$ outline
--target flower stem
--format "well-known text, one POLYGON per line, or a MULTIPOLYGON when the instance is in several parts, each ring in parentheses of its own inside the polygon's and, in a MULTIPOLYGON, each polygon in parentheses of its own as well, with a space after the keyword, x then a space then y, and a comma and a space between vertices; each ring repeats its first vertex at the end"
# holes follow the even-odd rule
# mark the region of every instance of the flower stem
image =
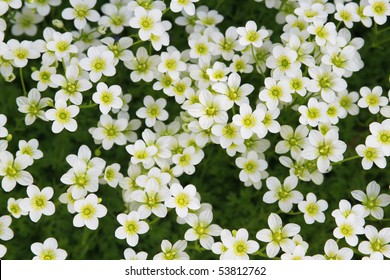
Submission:
POLYGON ((99 104, 90 102, 89 104, 80 105, 79 108, 82 109, 86 109, 95 107, 99 104))
POLYGON ((261 73, 264 78, 266 78, 265 75, 260 66, 256 55, 255 56, 254 47, 252 43, 251 46, 251 52, 254 59, 257 67, 261 73))
POLYGON ((346 158, 345 159, 338 162, 335 162, 331 164, 332 166, 344 163, 345 162, 360 158, 362 158, 358 155, 357 155, 355 156, 354 156, 346 158))
POLYGON ((22 86, 23 91, 23 95, 26 96, 27 96, 27 93, 24 81, 23 74, 23 68, 19 68, 20 78, 22 86))

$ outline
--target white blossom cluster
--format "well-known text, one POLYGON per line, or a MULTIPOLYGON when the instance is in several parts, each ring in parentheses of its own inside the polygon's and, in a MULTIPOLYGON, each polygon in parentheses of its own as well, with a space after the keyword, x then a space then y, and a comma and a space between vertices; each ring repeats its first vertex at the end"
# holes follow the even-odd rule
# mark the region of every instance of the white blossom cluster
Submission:
MULTIPOLYGON (((186 250, 188 242, 195 242, 198 251, 212 251, 222 259, 248 259, 250 255, 268 258, 295 259, 352 259, 357 252, 368 259, 390 258, 390 226, 379 229, 369 223, 384 219, 384 208, 390 204, 390 195, 374 181, 368 184, 366 192, 354 190, 350 193, 357 204, 341 198, 338 208, 330 212, 334 220, 333 236, 324 245, 324 253, 306 256, 309 246, 300 235, 301 226, 294 223, 285 224, 279 214, 302 214, 306 224, 324 223, 329 205, 317 192, 302 193, 299 188, 300 180, 320 185, 335 165, 360 157, 363 170, 386 167, 386 158, 390 156, 390 92, 380 86, 362 88, 357 92, 348 90, 347 79, 364 67, 359 51, 365 43, 362 38, 352 37, 350 29, 360 23, 369 28, 384 25, 390 13, 389 0, 361 0, 359 4, 351 1, 303 0, 265 0, 265 7, 279 9, 276 20, 284 29, 277 42, 270 40, 274 31, 249 19, 244 26, 231 26, 223 31, 216 26, 224 20, 222 15, 195 0, 154 1, 150 0, 111 0, 97 9, 95 0, 71 0, 53 25, 44 28, 42 34, 38 26, 62 1, 0 0, 0 74, 5 81, 17 82, 15 72, 22 81, 23 93, 15 99, 19 112, 25 115, 25 126, 39 125, 42 121, 51 123, 51 131, 56 134, 65 130, 77 133, 79 112, 96 107, 100 114, 90 121, 89 133, 97 147, 81 146, 65 158, 70 169, 56 180, 68 187, 65 192, 50 187, 36 186, 28 168, 44 156, 45 148, 35 139, 19 141, 19 149, 15 154, 8 150, 8 142, 13 140, 6 127, 8 117, 0 113, 0 178, 3 191, 10 194, 17 185, 26 186, 26 198, 8 198, 8 215, 0 216, 0 240, 5 241, 12 239, 14 234, 10 227, 12 220, 27 216, 36 224, 43 215, 52 216, 58 206, 52 200, 55 191, 73 218, 73 226, 96 230, 109 211, 98 193, 102 185, 121 189, 124 203, 123 212, 117 216, 118 226, 112 238, 125 239, 129 247, 124 253, 125 259, 147 259, 148 253, 133 251, 157 219, 164 219, 170 211, 177 213, 177 223, 188 229, 182 239, 173 243, 163 239, 160 252, 153 259, 190 259, 186 250), (253 186, 254 191, 265 189, 262 204, 278 204, 280 212, 268 214, 268 225, 253 233, 244 228, 227 230, 213 222, 213 206, 202 200, 196 186, 180 184, 181 174, 193 175, 205 156, 204 148, 208 145, 219 145, 239 169, 239 180, 247 187, 253 186), (359 114, 362 109, 378 116, 378 121, 369 124, 365 143, 347 147, 337 125, 342 119, 359 114), (136 117, 129 117, 133 96, 125 90, 128 85, 116 83, 116 75, 124 69, 128 78, 127 83, 146 82, 156 94, 142 96, 143 105, 135 110, 136 117), (186 29, 188 48, 181 51, 171 44, 173 34, 169 32, 174 24, 186 29), (280 155, 279 162, 290 172, 287 178, 276 178, 265 154, 270 151, 280 155), (107 162, 101 156, 101 149, 128 153, 129 165, 107 162), (297 117, 300 124, 295 127, 280 122, 279 115, 286 112, 297 117), (249 74, 265 79, 261 86, 242 82, 249 74), (166 102, 176 102, 181 109, 180 115, 171 116, 166 102), (30 60, 41 64, 31 72, 31 78, 25 75, 30 60), (270 133, 280 137, 276 144, 266 138, 270 133), (176 16, 174 23, 164 18, 167 11, 176 16), (21 36, 41 36, 35 40, 17 40, 21 36), (30 79, 34 87, 26 89, 22 79, 30 79), (348 246, 340 249, 338 242, 343 238, 348 246), (357 154, 345 159, 347 150, 357 154), (72 31, 65 28, 71 23, 72 31)), ((67 253, 58 247, 57 239, 51 238, 30 245, 36 259, 66 259, 67 253)), ((6 253, 6 247, 0 244, 0 258, 6 253)))

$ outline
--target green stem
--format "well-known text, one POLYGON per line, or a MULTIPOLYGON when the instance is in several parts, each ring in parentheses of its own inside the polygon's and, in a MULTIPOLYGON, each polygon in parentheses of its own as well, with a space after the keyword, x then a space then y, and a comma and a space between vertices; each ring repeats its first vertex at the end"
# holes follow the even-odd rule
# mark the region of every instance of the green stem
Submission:
POLYGON ((265 75, 260 66, 256 55, 255 56, 254 47, 252 43, 251 46, 251 52, 254 59, 257 67, 261 73, 264 78, 266 78, 265 75))
POLYGON ((89 104, 86 104, 78 106, 80 109, 86 109, 95 107, 99 104, 90 102, 89 104))
POLYGON ((335 162, 330 165, 332 166, 342 164, 342 163, 356 159, 361 158, 359 155, 355 155, 357 156, 354 156, 346 158, 345 159, 338 162, 335 162))
POLYGON ((24 81, 23 74, 23 68, 19 68, 20 78, 22 86, 23 91, 23 95, 26 96, 27 96, 27 93, 24 81))

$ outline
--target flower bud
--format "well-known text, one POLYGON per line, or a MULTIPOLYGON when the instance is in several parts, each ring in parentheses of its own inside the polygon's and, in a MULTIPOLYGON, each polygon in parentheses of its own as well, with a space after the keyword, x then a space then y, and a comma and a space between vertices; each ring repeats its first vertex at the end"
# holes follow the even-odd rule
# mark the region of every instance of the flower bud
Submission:
POLYGON ((64 28, 64 24, 63 21, 62 21, 58 19, 54 19, 52 22, 52 24, 56 27, 60 29, 64 28))

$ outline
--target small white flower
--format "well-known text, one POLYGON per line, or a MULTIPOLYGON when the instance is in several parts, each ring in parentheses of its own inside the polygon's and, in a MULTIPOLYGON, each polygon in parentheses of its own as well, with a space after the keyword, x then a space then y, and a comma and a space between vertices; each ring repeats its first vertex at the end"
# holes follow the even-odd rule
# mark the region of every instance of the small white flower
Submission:
POLYGON ((223 257, 221 255, 221 259, 226 260, 249 260, 248 254, 252 254, 259 250, 259 245, 256 241, 252 240, 248 240, 249 236, 248 232, 244 227, 236 231, 233 231, 233 234, 228 230, 225 229, 221 231, 221 238, 223 245, 227 248, 226 252, 224 252, 223 257))
POLYGON ((198 0, 172 0, 170 3, 170 8, 173 12, 178 13, 184 10, 186 14, 187 14, 190 16, 194 16, 195 14, 195 6, 193 3, 200 1, 198 0))
POLYGON ((187 248, 187 241, 183 240, 179 240, 174 244, 173 245, 167 240, 163 240, 161 244, 161 246, 162 252, 157 254, 153 258, 153 260, 189 260, 189 255, 183 251, 187 248))
POLYGON ((142 251, 137 253, 131 248, 127 248, 124 252, 124 256, 125 260, 146 260, 148 255, 146 252, 142 251))
POLYGON ((272 74, 273 78, 278 79, 282 78, 285 75, 289 77, 294 77, 300 68, 301 64, 297 59, 298 55, 296 51, 288 47, 277 46, 272 49, 272 55, 266 60, 266 64, 268 68, 273 69, 272 74))
POLYGON ((280 209, 287 214, 292 208, 294 204, 300 203, 303 199, 303 195, 298 191, 294 190, 296 187, 299 179, 295 176, 288 176, 284 181, 282 185, 279 180, 275 177, 270 177, 266 180, 266 184, 269 191, 265 193, 263 197, 263 201, 269 204, 271 204, 277 201, 280 209))
POLYGON ((213 236, 219 236, 223 228, 215 224, 211 224, 213 217, 213 213, 209 210, 204 210, 198 215, 190 213, 185 219, 187 223, 192 227, 186 231, 185 236, 185 240, 192 241, 199 240, 202 247, 210 251, 212 245, 214 242, 213 236))
POLYGON ((69 131, 73 132, 77 130, 77 122, 73 118, 79 114, 80 108, 74 105, 67 106, 67 102, 61 99, 55 102, 55 109, 50 109, 46 111, 45 115, 48 120, 54 121, 52 125, 52 131, 55 133, 60 133, 64 128, 69 131))
POLYGON ((385 156, 390 156, 390 119, 386 119, 381 123, 374 122, 369 125, 369 128, 372 135, 369 135, 366 139, 366 145, 370 146, 371 147, 376 147, 381 148, 385 156))
POLYGON ((362 162, 362 166, 364 170, 370 170, 372 167, 374 163, 380 168, 385 168, 387 164, 386 159, 381 148, 379 147, 372 147, 361 144, 356 147, 356 151, 359 156, 363 157, 362 162))
POLYGON ((43 153, 38 148, 39 143, 38 140, 34 139, 32 139, 27 142, 24 140, 20 140, 18 144, 19 150, 16 154, 17 157, 21 155, 26 155, 30 157, 35 160, 39 159, 43 157, 43 153))
POLYGON ((145 218, 150 216, 153 212, 157 217, 164 218, 167 214, 167 208, 164 203, 171 195, 169 189, 166 187, 160 187, 154 184, 148 184, 144 190, 136 190, 132 192, 130 196, 134 201, 138 202, 142 205, 138 207, 138 211, 144 213, 145 218))
POLYGON ((123 180, 123 176, 120 172, 120 166, 118 163, 114 163, 114 164, 107 166, 104 172, 104 179, 110 187, 116 188, 119 183, 119 182, 123 180))
POLYGON ((22 216, 28 215, 28 212, 23 210, 20 206, 20 201, 21 203, 22 199, 18 199, 16 200, 13 198, 9 198, 7 202, 7 209, 11 215, 15 218, 19 218, 22 216))
POLYGON ((90 47, 87 52, 87 57, 80 60, 80 64, 81 68, 87 71, 91 71, 89 73, 90 80, 93 82, 96 82, 100 80, 103 75, 109 77, 115 76, 116 70, 114 63, 114 55, 111 51, 104 48, 98 47, 90 47))
POLYGON ((103 149, 108 150, 112 148, 114 144, 122 146, 127 143, 126 135, 125 137, 124 132, 126 130, 128 125, 128 121, 124 118, 120 118, 116 120, 109 115, 104 115, 102 114, 98 123, 98 127, 90 131, 94 139, 102 143, 103 149))
POLYGON ((164 73, 168 73, 168 74, 173 80, 177 80, 179 77, 181 72, 185 71, 187 67, 185 63, 181 60, 181 53, 174 47, 171 46, 167 48, 167 52, 162 52, 160 58, 161 56, 161 62, 158 66, 158 68, 159 72, 164 73))
POLYGON ((362 87, 360 90, 361 98, 358 102, 358 106, 361 108, 368 108, 371 114, 378 114, 380 110, 380 108, 387 105, 389 101, 389 99, 384 96, 382 96, 383 91, 382 87, 378 86, 376 86, 371 90, 367 87, 362 87))
POLYGON ((384 212, 382 208, 388 206, 390 203, 390 195, 386 194, 380 194, 380 186, 375 181, 371 181, 367 186, 366 193, 359 190, 355 190, 351 192, 352 196, 357 200, 361 202, 364 207, 364 217, 365 217, 371 214, 374 218, 381 220, 384 216, 384 212))
POLYGON ((301 115, 299 119, 299 122, 303 125, 307 125, 307 124, 313 127, 317 126, 319 123, 324 121, 326 117, 327 106, 326 103, 322 102, 317 102, 319 101, 315 98, 310 98, 307 105, 302 105, 298 107, 298 110, 301 115))
POLYGON ((390 14, 390 4, 388 0, 368 0, 368 5, 364 7, 363 14, 366 16, 373 17, 375 22, 380 25, 386 24, 387 18, 390 14))
POLYGON ((45 18, 26 6, 22 8, 21 12, 16 12, 16 13, 13 20, 14 22, 11 28, 11 33, 16 36, 19 36, 25 34, 29 36, 33 36, 37 34, 38 29, 37 24, 43 21, 44 19, 45 18))
POLYGON ((74 217, 73 222, 74 227, 81 227, 85 226, 92 230, 97 230, 99 223, 98 218, 104 217, 107 213, 107 208, 103 205, 99 203, 98 197, 94 194, 89 194, 86 198, 78 200, 74 203, 74 209, 78 214, 74 217))
POLYGON ((189 210, 196 210, 200 208, 200 203, 196 195, 196 187, 190 184, 183 188, 180 184, 175 183, 170 186, 171 197, 165 201, 165 205, 169 208, 175 208, 176 214, 181 218, 185 218, 188 214, 189 210))
POLYGON ((299 233, 300 229, 300 226, 296 224, 290 223, 282 227, 282 221, 280 217, 275 213, 271 213, 268 219, 268 224, 270 229, 263 229, 257 232, 256 237, 260 241, 268 243, 266 249, 267 256, 271 258, 275 257, 279 252, 281 247, 284 252, 291 252, 295 247, 295 242, 288 237, 292 237, 299 233))
POLYGON ((14 233, 13 232, 10 228, 10 225, 12 221, 11 217, 7 215, 5 215, 0 217, 0 239, 4 241, 6 241, 10 240, 14 237, 14 233))
POLYGON ((259 99, 262 101, 266 102, 266 106, 271 110, 277 108, 278 106, 281 102, 288 103, 292 101, 292 97, 286 83, 286 80, 278 81, 277 83, 277 80, 273 78, 266 78, 264 82, 266 87, 266 88, 259 92, 259 99))
POLYGON ((379 231, 373 226, 367 225, 364 230, 366 236, 369 241, 362 241, 359 245, 358 249, 361 253, 369 255, 371 258, 373 254, 378 254, 378 253, 387 258, 390 258, 390 228, 388 227, 384 228, 379 231))
POLYGON ((62 34, 57 32, 55 32, 51 41, 50 41, 46 44, 46 48, 54 53, 55 56, 58 61, 62 61, 63 60, 68 61, 70 57, 70 54, 74 54, 78 52, 78 48, 74 45, 71 43, 73 39, 72 33, 70 32, 66 32, 62 34))
POLYGON ((195 171, 195 165, 199 164, 203 158, 204 156, 203 154, 195 152, 195 147, 191 146, 186 148, 180 154, 176 154, 172 157, 172 161, 175 165, 172 170, 173 174, 177 177, 185 173, 189 175, 192 175, 195 171))
POLYGON ((269 37, 269 33, 267 30, 263 29, 258 30, 257 28, 257 24, 253 21, 248 21, 245 26, 246 27, 238 27, 236 31, 240 36, 239 43, 244 46, 250 45, 250 44, 254 46, 255 47, 260 47, 263 45, 263 41, 268 35, 269 37))
POLYGON ((255 133, 259 138, 263 138, 267 134, 267 130, 265 126, 262 121, 264 120, 265 116, 265 111, 260 109, 256 108, 253 112, 251 107, 247 104, 242 104, 240 107, 240 114, 234 115, 233 118, 233 123, 240 127, 240 132, 243 139, 248 139, 255 133))
POLYGON ((70 0, 69 2, 73 8, 67 8, 62 11, 62 18, 69 20, 74 20, 74 24, 76 28, 80 30, 84 28, 87 24, 87 20, 93 22, 97 22, 100 17, 99 13, 92 8, 96 5, 96 0, 70 0))
POLYGON ((317 259, 336 260, 351 260, 353 256, 353 250, 350 248, 346 247, 339 249, 339 247, 337 243, 333 239, 329 239, 325 244, 324 248, 325 256, 320 255, 323 258, 319 258, 317 259))
POLYGON ((351 246, 356 246, 358 243, 358 239, 357 235, 364 234, 364 228, 363 230, 364 223, 364 219, 362 219, 354 215, 350 215, 346 218, 342 216, 338 216, 335 218, 336 220, 337 227, 334 229, 333 234, 337 239, 340 239, 345 238, 346 242, 351 246))
POLYGON ((308 224, 312 224, 316 221, 320 223, 324 223, 325 219, 325 216, 323 212, 324 211, 328 208, 328 203, 324 200, 317 200, 316 196, 312 193, 308 193, 306 197, 306 201, 303 201, 299 202, 298 207, 301 212, 304 213, 304 218, 306 223, 308 224))
POLYGON ((31 185, 27 187, 27 192, 28 198, 23 199, 20 203, 20 207, 25 211, 28 211, 30 219, 34 222, 38 222, 42 215, 50 216, 54 214, 55 210, 55 204, 49 200, 53 197, 54 191, 52 187, 46 187, 41 190, 35 185, 31 185))
POLYGON ((24 96, 20 96, 16 98, 16 103, 18 106, 18 111, 22 113, 26 114, 24 121, 26 125, 30 125, 34 123, 37 118, 39 118, 42 120, 47 121, 47 118, 45 117, 45 113, 42 109, 47 108, 48 104, 51 99, 46 97, 42 98, 40 92, 36 89, 32 88, 29 92, 26 97, 24 96))
POLYGON ((17 183, 21 185, 26 186, 33 184, 33 178, 30 173, 23 170, 33 164, 33 159, 26 155, 22 155, 18 156, 14 159, 13 155, 9 151, 4 151, 0 153, 0 176, 2 176, 2 187, 4 191, 8 192, 14 189, 17 183))
POLYGON ((145 41, 150 39, 152 35, 161 36, 163 33, 165 31, 161 22, 162 13, 161 10, 153 9, 148 11, 141 7, 137 7, 134 11, 134 17, 130 18, 129 25, 133 28, 139 29, 138 33, 141 39, 141 40, 145 41))
POLYGON ((31 245, 31 250, 35 255, 33 259, 34 260, 65 260, 67 256, 67 252, 65 250, 58 248, 58 243, 56 239, 51 237, 46 239, 43 243, 36 242, 31 245))
POLYGON ((330 162, 337 162, 343 160, 343 154, 346 150, 347 146, 343 141, 338 140, 338 130, 331 130, 325 135, 318 131, 312 130, 309 134, 309 139, 310 145, 304 148, 302 152, 302 156, 306 159, 311 160, 317 160, 317 166, 318 170, 322 173, 326 172, 330 166, 330 162))
POLYGON ((144 168, 149 169, 155 164, 153 157, 158 151, 158 149, 154 146, 146 146, 144 141, 140 140, 137 140, 134 144, 128 145, 126 147, 127 152, 131 155, 132 155, 131 159, 131 163, 134 164, 142 163, 144 167, 144 168))
POLYGON ((12 60, 12 62, 15 67, 22 68, 26 66, 28 62, 28 59, 34 59, 39 58, 40 54, 39 50, 35 47, 33 42, 25 40, 20 42, 14 39, 10 39, 7 43, 8 49, 3 55, 4 59, 8 60, 12 60))
POLYGON ((55 87, 55 84, 52 82, 51 77, 54 74, 56 74, 56 68, 54 67, 50 67, 46 65, 42 65, 40 69, 35 71, 31 74, 31 78, 36 81, 38 82, 37 85, 37 89, 42 92, 46 90, 49 87, 55 87))
POLYGON ((156 124, 156 120, 164 121, 168 119, 168 112, 164 109, 167 103, 165 99, 164 98, 160 98, 155 101, 155 100, 149 95, 145 97, 143 102, 145 106, 141 108, 136 111, 136 115, 140 118, 141 118, 145 119, 145 123, 148 127, 152 127, 156 124))
POLYGON ((115 237, 119 239, 125 239, 129 245, 133 247, 137 245, 139 240, 139 234, 144 234, 150 229, 147 223, 139 220, 143 217, 141 217, 139 212, 133 211, 126 215, 122 213, 117 216, 117 219, 121 226, 115 230, 115 237))
POLYGON ((113 85, 109 87, 108 87, 105 83, 101 82, 97 84, 97 90, 98 91, 93 94, 92 99, 95 103, 99 104, 99 108, 102 113, 107 115, 112 108, 117 109, 121 109, 123 105, 123 101, 121 98, 122 91, 121 87, 117 85, 113 85))
POLYGON ((246 155, 242 157, 238 157, 235 162, 236 164, 241 170, 239 175, 240 181, 245 182, 249 180, 250 180, 255 183, 259 182, 262 178, 262 172, 268 167, 268 163, 263 159, 259 158, 258 154, 254 151, 249 151, 246 155))

